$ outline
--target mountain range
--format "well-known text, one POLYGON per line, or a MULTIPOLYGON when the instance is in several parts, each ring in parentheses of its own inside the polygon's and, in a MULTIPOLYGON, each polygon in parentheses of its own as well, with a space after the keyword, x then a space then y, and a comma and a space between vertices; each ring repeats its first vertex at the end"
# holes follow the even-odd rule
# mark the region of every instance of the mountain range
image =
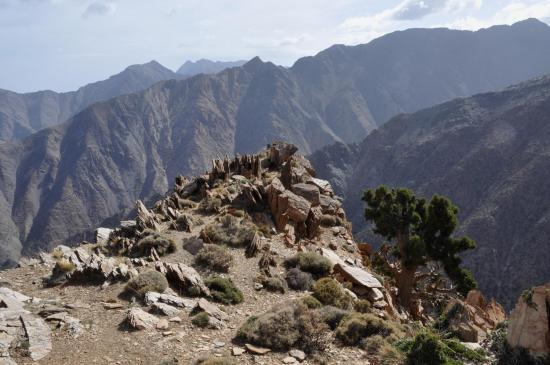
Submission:
POLYGON ((550 158, 550 76, 545 76, 498 91, 455 100, 410 114, 397 116, 372 133, 359 144, 330 146, 312 155, 311 160, 321 177, 327 178, 338 186, 336 190, 345 194, 345 207, 359 236, 375 243, 380 240, 373 236, 363 217, 362 190, 383 184, 393 187, 407 187, 426 197, 440 193, 451 198, 460 209, 460 233, 465 233, 477 241, 477 249, 464 256, 465 263, 474 273, 483 291, 510 307, 514 299, 527 287, 544 283, 550 277, 548 241, 550 234, 550 158))
POLYGON ((75 91, 60 93, 49 90, 22 94, 0 89, 0 141, 19 140, 31 134, 44 128, 60 124, 92 104, 119 96, 136 92, 143 90, 160 81, 174 79, 184 79, 200 73, 217 73, 226 68, 242 65, 245 61, 227 62, 212 61, 203 59, 195 63, 188 61, 181 66, 177 73, 174 72, 155 61, 144 64, 131 65, 121 72, 106 79, 86 85, 75 91))
POLYGON ((187 77, 191 77, 202 73, 205 74, 214 74, 222 71, 227 68, 238 67, 244 65, 247 61, 243 60, 235 61, 230 61, 226 62, 222 61, 214 61, 206 59, 201 59, 194 62, 192 61, 186 61, 177 71, 178 74, 183 75, 187 77))
POLYGON ((497 88, 546 73, 550 73, 550 27, 533 19, 508 26, 498 26, 474 32, 443 29, 413 29, 389 34, 364 45, 351 47, 336 45, 312 57, 301 58, 289 69, 255 58, 242 66, 228 69, 213 75, 200 74, 190 78, 158 82, 145 90, 93 104, 62 124, 42 130, 18 142, 0 143, 0 253, 5 265, 13 264, 21 253, 30 254, 46 247, 83 238, 98 225, 111 223, 125 216, 132 208, 137 198, 150 201, 165 193, 175 175, 203 173, 213 157, 257 151, 271 141, 281 139, 296 144, 305 154, 336 142, 358 142, 393 115, 413 111, 451 99, 497 88))

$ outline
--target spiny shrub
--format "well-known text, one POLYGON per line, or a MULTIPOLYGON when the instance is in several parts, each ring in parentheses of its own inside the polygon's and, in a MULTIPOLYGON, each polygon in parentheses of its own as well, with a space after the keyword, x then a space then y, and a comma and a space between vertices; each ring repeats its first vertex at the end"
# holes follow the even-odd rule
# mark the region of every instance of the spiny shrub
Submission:
POLYGON ((175 252, 177 248, 175 241, 158 232, 150 231, 146 231, 145 236, 138 241, 136 245, 135 253, 139 256, 146 256, 151 254, 153 247, 157 253, 162 256, 175 252))
POLYGON ((317 278, 323 277, 329 275, 332 269, 332 264, 327 258, 320 255, 314 252, 308 251, 310 252, 301 252, 294 256, 286 260, 285 265, 288 268, 298 268, 302 271, 308 272, 317 278))
POLYGON ((354 301, 354 307, 355 311, 362 313, 367 313, 371 311, 371 308, 372 306, 370 301, 362 299, 361 299, 354 301))
POLYGON ((126 286, 126 289, 137 294, 142 297, 148 292, 156 292, 161 293, 165 291, 168 287, 168 283, 166 277, 161 273, 157 271, 151 270, 152 271, 147 271, 140 274, 136 277, 129 280, 126 286))
POLYGON ((322 278, 315 283, 313 287, 313 296, 319 300, 322 304, 334 306, 343 309, 351 309, 353 305, 353 299, 347 294, 339 283, 335 280, 331 278, 322 278))
POLYGON ((199 365, 235 365, 239 364, 234 360, 226 357, 209 357, 209 358, 202 360, 197 361, 196 364, 199 365))
POLYGON ((339 217, 334 215, 327 214, 323 214, 321 218, 321 225, 325 226, 326 227, 343 226, 345 225, 345 221, 339 217))
POLYGON ((206 286, 209 288, 213 299, 218 302, 225 304, 238 304, 243 302, 244 298, 243 294, 234 284, 230 279, 224 278, 217 276, 213 276, 206 279, 205 282, 206 286))
POLYGON ((205 312, 200 312, 192 317, 191 321, 193 325, 200 328, 204 328, 208 327, 210 320, 210 316, 205 312))
POLYGON ((288 285, 291 289, 301 291, 305 291, 310 290, 313 284, 313 278, 311 274, 303 271, 298 268, 292 268, 286 272, 286 281, 288 285))
POLYGON ((269 291, 274 292, 278 292, 283 294, 287 292, 288 289, 287 284, 285 280, 279 276, 276 276, 272 277, 268 277, 263 279, 262 281, 262 285, 269 291))
POLYGON ((219 212, 222 205, 222 203, 221 199, 213 197, 207 197, 202 200, 199 205, 199 210, 204 213, 210 214, 217 213, 219 212))
POLYGON ((52 286, 59 285, 67 281, 68 277, 77 267, 71 262, 62 258, 57 260, 55 265, 49 278, 44 280, 45 285, 52 286))
POLYGON ((231 215, 226 215, 221 218, 219 223, 217 222, 207 225, 203 232, 207 239, 216 244, 224 244, 233 247, 245 247, 250 243, 254 236, 255 232, 255 228, 249 223, 239 221, 239 219, 231 215))
POLYGON ((322 319, 332 330, 336 329, 342 320, 352 312, 339 308, 332 306, 323 306, 319 311, 322 319))
POLYGON ((271 309, 260 316, 256 317, 250 317, 241 327, 238 331, 237 336, 240 339, 261 346, 267 347, 274 350, 284 351, 296 346, 307 352, 313 352, 324 349, 327 343, 328 326, 322 322, 318 312, 310 309, 301 303, 297 302, 288 302, 271 309))
POLYGON ((205 244, 202 249, 200 249, 195 257, 195 264, 209 269, 214 271, 223 272, 228 272, 233 260, 232 256, 228 249, 222 246, 211 244, 205 244))
POLYGON ((74 271, 76 268, 75 264, 65 259, 61 259, 57 261, 53 269, 63 273, 68 273, 74 271))
POLYGON ((388 320, 384 320, 373 314, 353 313, 343 319, 336 330, 336 337, 342 341, 345 345, 358 345, 363 338, 376 335, 379 335, 385 338, 391 335, 397 336, 402 334, 402 332, 398 326, 398 325, 388 320))
POLYGON ((315 309, 320 308, 323 306, 321 302, 320 302, 314 297, 310 295, 309 295, 300 299, 301 302, 309 308, 311 309, 315 309))
POLYGON ((427 364, 440 365, 446 364, 448 359, 445 354, 443 343, 435 335, 428 332, 419 333, 414 339, 410 351, 407 356, 407 365, 423 365, 427 364))

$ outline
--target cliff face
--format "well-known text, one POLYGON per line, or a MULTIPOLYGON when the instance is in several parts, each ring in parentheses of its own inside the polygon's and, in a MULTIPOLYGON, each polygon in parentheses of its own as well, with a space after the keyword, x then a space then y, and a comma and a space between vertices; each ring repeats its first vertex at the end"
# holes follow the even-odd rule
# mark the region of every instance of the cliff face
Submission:
POLYGON ((322 176, 338 183, 342 179, 341 171, 353 171, 341 185, 345 192, 345 206, 357 232, 370 240, 375 240, 362 217, 361 193, 364 189, 373 188, 381 184, 408 187, 423 195, 442 194, 451 198, 460 209, 461 232, 469 235, 478 242, 477 249, 464 257, 466 263, 473 271, 483 290, 509 306, 522 290, 532 285, 546 281, 550 274, 550 269, 545 264, 550 258, 547 248, 550 214, 548 198, 550 189, 546 182, 550 176, 550 126, 548 119, 550 108, 550 77, 543 77, 511 87, 499 92, 488 93, 449 102, 411 114, 396 117, 368 136, 360 145, 357 159, 334 176, 325 166, 342 166, 339 161, 346 158, 343 148, 326 149, 322 160, 311 159, 322 176), (331 150, 335 152, 334 158, 329 156, 331 150))

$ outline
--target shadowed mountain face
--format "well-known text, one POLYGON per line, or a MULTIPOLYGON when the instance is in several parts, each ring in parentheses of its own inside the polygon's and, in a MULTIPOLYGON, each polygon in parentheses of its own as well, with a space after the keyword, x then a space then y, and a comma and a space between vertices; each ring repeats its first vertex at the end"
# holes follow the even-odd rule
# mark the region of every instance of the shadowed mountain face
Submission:
POLYGON ((477 241, 478 248, 464 257, 466 265, 472 269, 484 292, 494 296, 509 307, 523 289, 546 282, 550 275, 548 241, 550 234, 550 102, 550 75, 497 92, 481 94, 465 99, 459 99, 408 115, 397 116, 367 137, 361 144, 357 153, 350 157, 345 146, 332 146, 316 153, 311 160, 322 176, 335 182, 346 195, 345 206, 353 221, 355 230, 368 240, 374 240, 362 217, 364 207, 361 198, 362 190, 383 184, 395 187, 408 187, 427 197, 433 194, 442 194, 451 198, 460 208, 461 233, 466 233, 477 241))
MULTIPOLYGON (((61 125, 41 131, 17 143, 0 144, 0 210, 0 232, 6 260, 16 259, 20 250, 31 253, 42 247, 75 240, 99 225, 115 221, 131 209, 136 199, 150 200, 165 192, 175 175, 203 173, 212 158, 226 154, 255 152, 274 140, 283 140, 296 144, 303 153, 310 153, 328 144, 360 141, 389 116, 402 111, 410 111, 458 96, 500 86, 550 70, 550 27, 533 20, 511 26, 497 27, 477 32, 454 31, 443 29, 423 30, 419 29, 393 33, 368 44, 354 47, 334 46, 316 56, 301 59, 290 69, 263 62, 257 57, 241 67, 231 68, 214 75, 200 75, 180 81, 172 80, 158 83, 144 91, 92 105, 61 125), (502 58, 515 60, 506 63, 502 58)), ((353 148, 345 147, 350 155, 357 154, 353 148)))
POLYGON ((205 59, 201 59, 195 62, 191 61, 187 61, 178 69, 177 73, 184 76, 191 77, 200 74, 215 74, 222 71, 227 68, 238 67, 244 65, 247 61, 242 60, 236 61, 230 61, 226 62, 220 61, 213 61, 205 59))
POLYGON ((146 89, 158 81, 172 79, 183 78, 155 61, 146 64, 130 66, 120 73, 105 80, 89 84, 73 92, 59 93, 48 90, 22 94, 0 89, 0 141, 19 140, 41 129, 62 123, 72 116, 95 102, 107 100, 117 96, 127 94, 146 89))

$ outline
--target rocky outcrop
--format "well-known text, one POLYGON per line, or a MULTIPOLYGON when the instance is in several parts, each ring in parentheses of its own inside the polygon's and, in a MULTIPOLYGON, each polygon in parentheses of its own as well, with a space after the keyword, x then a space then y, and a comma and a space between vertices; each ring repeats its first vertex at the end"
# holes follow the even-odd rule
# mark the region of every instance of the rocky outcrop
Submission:
POLYGON ((519 298, 515 307, 511 313, 508 326, 507 342, 513 348, 523 348, 528 350, 535 355, 550 355, 550 283, 543 286, 538 286, 524 292, 519 298))

